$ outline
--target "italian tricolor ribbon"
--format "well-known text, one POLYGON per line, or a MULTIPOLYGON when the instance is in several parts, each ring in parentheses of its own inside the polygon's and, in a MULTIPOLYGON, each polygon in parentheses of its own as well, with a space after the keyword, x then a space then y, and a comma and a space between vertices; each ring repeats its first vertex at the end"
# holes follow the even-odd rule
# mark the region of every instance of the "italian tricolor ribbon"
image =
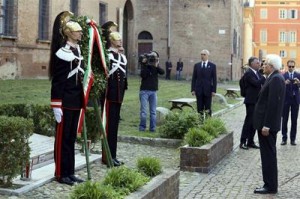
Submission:
MULTIPOLYGON (((96 41, 96 46, 98 47, 100 60, 99 66, 93 66, 94 67, 102 67, 103 70, 106 76, 108 75, 108 71, 106 63, 105 54, 103 47, 103 44, 96 23, 92 20, 88 21, 89 27, 89 31, 88 29, 89 35, 88 56, 87 64, 86 69, 84 75, 83 84, 84 104, 83 108, 81 109, 79 121, 78 126, 78 133, 80 134, 82 129, 84 114, 88 103, 89 95, 91 89, 94 81, 94 77, 92 69, 92 58, 94 56, 94 45, 96 41)), ((102 122, 105 127, 106 122, 106 118, 102 116, 102 122)), ((105 110, 103 110, 103 116, 105 116, 105 110)))

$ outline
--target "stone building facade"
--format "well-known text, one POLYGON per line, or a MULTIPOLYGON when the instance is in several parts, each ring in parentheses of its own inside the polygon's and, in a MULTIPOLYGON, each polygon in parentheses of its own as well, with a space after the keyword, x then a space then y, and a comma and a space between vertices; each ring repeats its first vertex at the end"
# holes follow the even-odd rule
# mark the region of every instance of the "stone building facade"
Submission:
MULTIPOLYGON (((149 49, 148 43, 152 44, 152 49, 159 52, 160 56, 160 61, 163 66, 169 56, 173 65, 172 74, 175 75, 176 69, 176 63, 181 57, 184 64, 183 74, 186 79, 190 79, 191 77, 194 64, 200 60, 200 51, 207 48, 211 54, 209 59, 216 63, 219 80, 239 79, 241 73, 242 59, 242 36, 243 26, 242 22, 243 10, 243 2, 240 0, 181 0, 156 0, 150 1, 132 0, 134 11, 133 19, 129 20, 128 31, 134 33, 128 38, 130 53, 130 58, 137 60, 137 56, 144 52, 144 49, 149 49), (138 38, 145 32, 151 35, 150 39, 138 38)), ((137 61, 131 60, 134 67, 131 71, 138 72, 137 61)))
POLYGON ((104 1, 92 0, 85 1, 81 0, 29 0, 4 0, 0 2, 0 79, 27 78, 48 78, 48 66, 50 51, 50 44, 52 28, 55 18, 61 11, 70 10, 78 15, 86 15, 99 22, 101 17, 103 21, 111 20, 118 21, 117 18, 120 15, 125 3, 125 0, 102 0, 104 1), (99 11, 101 6, 104 7, 105 15, 100 15, 99 11))
POLYGON ((279 55, 282 59, 282 70, 284 71, 288 70, 287 65, 287 60, 294 60, 296 63, 296 67, 298 71, 299 69, 300 59, 299 55, 300 49, 300 44, 299 40, 300 36, 299 26, 300 22, 300 2, 297 0, 288 0, 284 1, 278 0, 265 0, 267 1, 256 0, 254 5, 253 14, 253 41, 254 45, 253 54, 261 59, 265 59, 267 54, 275 54, 279 55))
POLYGON ((70 10, 79 15, 87 15, 100 24, 107 20, 116 21, 119 25, 118 30, 123 34, 123 43, 128 60, 128 73, 133 74, 139 74, 138 58, 140 54, 154 50, 160 54, 160 60, 162 67, 169 56, 173 64, 172 75, 176 73, 176 63, 180 57, 184 63, 183 76, 187 79, 191 79, 193 65, 200 60, 200 51, 207 48, 211 54, 209 59, 217 65, 218 80, 235 80, 240 77, 242 64, 243 6, 242 0, 125 0, 91 0, 87 1, 79 0, 62 1, 58 0, 3 0, 3 2, 15 7, 11 13, 13 17, 11 21, 16 25, 16 30, 7 28, 16 34, 4 34, 3 26, 4 20, 0 18, 0 78, 47 78, 51 31, 53 22, 57 14, 64 10, 70 10), (45 14, 48 20, 43 22, 45 14), (48 8, 46 12, 41 9, 48 8))

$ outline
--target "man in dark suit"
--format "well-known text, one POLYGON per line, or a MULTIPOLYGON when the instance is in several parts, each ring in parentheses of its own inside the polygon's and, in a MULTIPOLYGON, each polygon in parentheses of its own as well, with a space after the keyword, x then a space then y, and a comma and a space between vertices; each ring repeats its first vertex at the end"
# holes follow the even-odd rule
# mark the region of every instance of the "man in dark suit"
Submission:
POLYGON ((267 76, 267 79, 262 88, 259 94, 257 102, 255 106, 254 113, 254 120, 253 122, 254 128, 258 130, 258 135, 260 147, 262 170, 263 179, 264 183, 263 187, 257 188, 253 192, 259 194, 277 193, 278 189, 278 173, 277 166, 276 143, 276 139, 277 133, 280 129, 281 125, 281 119, 283 108, 285 92, 285 82, 284 78, 280 72, 282 62, 280 57, 274 54, 270 54, 266 56, 266 61, 264 67, 264 72, 267 76))
POLYGON ((192 95, 196 95, 197 103, 197 111, 201 114, 207 113, 211 116, 212 113, 211 108, 212 96, 214 96, 216 92, 217 86, 217 84, 216 65, 208 60, 209 52, 208 50, 202 50, 201 53, 201 62, 195 64, 194 67, 192 79, 191 90, 192 95))
POLYGON ((177 61, 176 74, 176 80, 180 80, 181 78, 181 73, 183 69, 183 63, 180 57, 178 63, 177 61))
POLYGON ((168 59, 165 64, 166 72, 166 79, 169 80, 170 80, 171 73, 172 67, 172 63, 169 58, 168 59))
POLYGON ((297 126, 297 122, 299 107, 300 101, 299 90, 300 80, 299 82, 300 77, 299 73, 295 71, 295 61, 291 60, 287 61, 288 70, 284 75, 286 87, 286 92, 284 106, 283 113, 282 118, 283 116, 282 125, 282 140, 281 145, 286 145, 287 143, 287 137, 288 139, 287 133, 288 127, 287 127, 289 116, 289 112, 291 112, 291 120, 290 139, 291 145, 295 146, 296 144, 295 140, 296 138, 297 126))
POLYGON ((244 80, 246 88, 246 93, 244 101, 244 103, 246 107, 246 116, 245 118, 241 136, 240 141, 240 148, 243 149, 248 149, 248 147, 258 149, 259 147, 255 144, 254 140, 255 130, 253 127, 253 113, 254 109, 257 99, 257 97, 261 89, 261 88, 265 81, 265 77, 258 72, 258 70, 260 66, 260 62, 258 58, 256 57, 250 57, 248 61, 249 68, 247 70, 244 75, 244 80))

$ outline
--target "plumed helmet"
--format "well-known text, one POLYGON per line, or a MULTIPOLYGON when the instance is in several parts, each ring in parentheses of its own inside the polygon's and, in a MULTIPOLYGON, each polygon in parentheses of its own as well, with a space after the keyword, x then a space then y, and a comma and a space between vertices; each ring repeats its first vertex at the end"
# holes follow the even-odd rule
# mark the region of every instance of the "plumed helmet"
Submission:
POLYGON ((117 31, 116 33, 115 31, 114 34, 110 34, 113 33, 113 31, 111 29, 112 27, 116 27, 118 26, 115 22, 111 21, 107 21, 109 22, 104 23, 101 28, 102 28, 102 34, 104 37, 106 42, 106 46, 107 50, 109 48, 111 44, 110 41, 113 40, 115 41, 119 39, 117 38, 120 38, 119 41, 121 38, 121 34, 117 35, 117 31))
POLYGON ((111 32, 109 35, 109 40, 116 41, 123 39, 121 38, 121 34, 118 32, 111 32))
POLYGON ((75 21, 71 21, 70 18, 71 17, 73 16, 73 13, 68 11, 64 11, 60 18, 61 26, 60 25, 61 33, 61 34, 68 37, 69 36, 71 32, 76 31, 82 31, 82 27, 76 22, 75 21))
POLYGON ((70 22, 67 22, 63 28, 64 32, 69 30, 70 31, 82 31, 82 29, 80 25, 76 22, 72 21, 68 21, 70 22))
POLYGON ((54 21, 52 33, 52 38, 50 54, 49 71, 49 76, 51 80, 53 73, 53 69, 55 65, 55 54, 60 47, 61 49, 61 47, 66 40, 71 31, 79 31, 83 29, 80 26, 77 22, 70 21, 70 17, 72 17, 74 13, 67 11, 63 11, 57 15, 54 21))

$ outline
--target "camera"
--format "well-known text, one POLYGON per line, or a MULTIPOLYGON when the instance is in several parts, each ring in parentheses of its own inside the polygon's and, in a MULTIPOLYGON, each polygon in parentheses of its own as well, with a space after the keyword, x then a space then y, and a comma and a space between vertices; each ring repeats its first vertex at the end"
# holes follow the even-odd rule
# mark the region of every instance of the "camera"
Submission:
POLYGON ((145 53, 140 55, 139 58, 139 63, 142 65, 154 65, 158 62, 159 58, 159 54, 157 52, 153 51, 149 52, 151 53, 145 53))

